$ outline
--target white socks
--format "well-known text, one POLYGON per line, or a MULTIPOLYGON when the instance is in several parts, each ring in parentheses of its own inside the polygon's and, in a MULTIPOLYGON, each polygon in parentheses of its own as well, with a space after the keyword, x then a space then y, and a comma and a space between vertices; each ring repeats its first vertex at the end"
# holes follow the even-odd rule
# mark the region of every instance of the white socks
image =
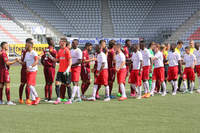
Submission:
POLYGON ((122 93, 122 97, 128 97, 126 96, 125 87, 123 83, 122 83, 121 82, 120 87, 122 93))
POLYGON ((187 84, 186 79, 184 82, 183 80, 183 85, 184 91, 187 91, 187 84))
POLYGON ((93 90, 92 98, 93 96, 95 99, 96 95, 96 92, 98 88, 98 85, 94 85, 93 90))
POLYGON ((106 86, 105 89, 105 93, 107 99, 110 95, 109 94, 109 86, 106 86))
POLYGON ((155 88, 155 86, 156 82, 154 80, 152 83, 151 94, 154 94, 155 88))
POLYGON ((148 81, 144 81, 146 82, 143 82, 144 91, 145 95, 147 93, 149 93, 149 85, 148 81))
POLYGON ((193 92, 194 88, 194 82, 192 80, 191 85, 191 92, 193 92))
POLYGON ((163 88, 163 94, 166 94, 166 86, 165 82, 161 82, 163 83, 161 84, 163 88))
POLYGON ((74 98, 76 94, 78 87, 79 86, 73 86, 73 88, 71 100, 74 100, 74 98))
POLYGON ((178 88, 178 81, 176 81, 178 80, 174 81, 174 92, 176 92, 178 88))
POLYGON ((34 86, 30 85, 29 88, 30 86, 30 95, 31 93, 32 100, 36 100, 36 97, 38 97, 38 95, 34 86))

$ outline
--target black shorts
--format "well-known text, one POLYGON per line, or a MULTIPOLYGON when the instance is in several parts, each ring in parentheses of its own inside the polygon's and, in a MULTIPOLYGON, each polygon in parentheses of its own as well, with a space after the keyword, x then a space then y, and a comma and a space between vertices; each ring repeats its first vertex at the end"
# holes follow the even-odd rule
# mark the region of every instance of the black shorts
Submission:
POLYGON ((165 78, 167 78, 168 74, 168 69, 169 65, 167 64, 168 65, 164 65, 165 71, 165 78))
POLYGON ((64 84, 71 84, 71 72, 69 72, 69 75, 64 75, 63 72, 57 72, 56 79, 56 81, 58 81, 64 84))

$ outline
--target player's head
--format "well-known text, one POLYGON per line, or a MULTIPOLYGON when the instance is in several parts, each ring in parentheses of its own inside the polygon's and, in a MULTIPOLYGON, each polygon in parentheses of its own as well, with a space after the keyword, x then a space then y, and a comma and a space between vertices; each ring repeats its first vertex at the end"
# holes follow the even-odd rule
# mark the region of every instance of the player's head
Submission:
POLYGON ((166 49, 165 44, 161 44, 160 49, 161 53, 162 52, 166 49))
POLYGON ((92 51, 92 44, 88 42, 85 44, 85 49, 88 51, 92 51))
POLYGON ((106 46, 106 41, 105 40, 101 40, 100 39, 99 44, 103 50, 106 46))
POLYGON ((119 43, 117 43, 114 48, 114 49, 117 53, 121 51, 121 44, 119 43))
POLYGON ((168 43, 163 44, 165 45, 165 49, 166 51, 170 50, 170 44, 168 43))
POLYGON ((61 37, 63 38, 60 38, 60 43, 59 41, 60 48, 65 48, 66 47, 67 39, 65 37, 61 37))
POLYGON ((194 48, 194 40, 190 40, 189 43, 190 48, 194 48))
POLYGON ((49 46, 54 46, 54 42, 52 38, 53 37, 47 37, 46 39, 49 46))
POLYGON ((109 44, 109 49, 114 48, 115 44, 116 46, 116 41, 114 40, 110 40, 108 46, 109 44))
POLYGON ((148 48, 153 50, 156 46, 156 43, 154 42, 150 42, 150 43, 148 48))
POLYGON ((3 42, 2 41, 1 46, 2 49, 7 51, 9 48, 9 46, 7 42, 3 42))
POLYGON ((139 49, 139 45, 137 44, 133 44, 132 49, 134 50, 132 51, 136 53, 139 49))
POLYGON ((195 49, 198 50, 199 50, 200 43, 198 42, 196 42, 195 45, 195 49))
POLYGON ((96 45, 95 49, 97 54, 99 54, 101 51, 101 46, 100 45, 96 45))
POLYGON ((66 47, 70 49, 71 49, 71 45, 69 41, 66 42, 66 47))
POLYGON ((33 44, 33 39, 31 38, 27 38, 25 42, 26 42, 25 49, 27 49, 27 43, 28 43, 32 42, 33 44))
POLYGON ((183 41, 182 40, 178 40, 177 44, 177 48, 180 49, 181 49, 183 45, 183 41))
POLYGON ((29 42, 25 45, 27 45, 27 51, 31 51, 33 47, 33 42, 29 42))
POLYGON ((190 47, 188 46, 185 47, 185 52, 186 54, 190 54, 190 47))
POLYGON ((145 46, 146 46, 145 41, 140 41, 140 49, 144 50, 145 46))
POLYGON ((174 43, 172 43, 170 47, 170 50, 173 52, 175 52, 176 44, 174 43))
POLYGON ((125 39, 125 44, 127 47, 131 47, 132 42, 130 41, 132 40, 127 39, 126 41, 125 39))
POLYGON ((160 44, 155 44, 155 45, 154 49, 153 49, 156 54, 159 50, 160 52, 160 44))
POLYGON ((74 39, 72 42, 72 48, 75 49, 77 48, 79 44, 79 40, 78 39, 74 39))

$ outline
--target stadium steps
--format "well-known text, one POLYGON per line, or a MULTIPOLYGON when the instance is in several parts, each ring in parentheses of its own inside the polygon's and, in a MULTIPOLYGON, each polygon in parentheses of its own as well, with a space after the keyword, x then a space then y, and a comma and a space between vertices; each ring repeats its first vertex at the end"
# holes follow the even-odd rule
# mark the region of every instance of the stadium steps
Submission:
POLYGON ((195 13, 189 18, 181 25, 179 26, 175 32, 171 34, 171 37, 170 37, 163 42, 167 43, 169 43, 167 42, 171 43, 175 42, 181 38, 187 30, 189 30, 199 19, 200 21, 200 10, 195 13))
POLYGON ((104 38, 107 37, 114 37, 114 30, 111 17, 109 5, 108 0, 101 0, 101 12, 102 24, 102 28, 101 26, 102 30, 102 34, 104 38))
POLYGON ((55 40, 59 40, 60 38, 61 37, 65 35, 63 34, 55 28, 55 27, 48 23, 48 21, 47 21, 43 18, 36 12, 29 7, 25 2, 21 1, 19 1, 24 7, 24 8, 28 10, 37 18, 39 18, 39 20, 44 24, 42 24, 46 29, 46 36, 55 37, 55 40))

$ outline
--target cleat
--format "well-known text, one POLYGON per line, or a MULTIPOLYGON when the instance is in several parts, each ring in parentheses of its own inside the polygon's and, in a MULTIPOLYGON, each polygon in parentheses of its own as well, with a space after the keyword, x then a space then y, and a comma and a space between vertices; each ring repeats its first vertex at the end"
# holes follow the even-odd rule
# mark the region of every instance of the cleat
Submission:
POLYGON ((188 93, 188 90, 186 90, 182 92, 183 94, 188 93))
POLYGON ((193 94, 193 91, 188 92, 191 94, 193 94))
POLYGON ((111 94, 110 99, 115 99, 116 97, 112 95, 111 94))
POLYGON ((117 93, 117 97, 121 97, 123 95, 121 93, 117 93))
POLYGON ((175 96, 176 94, 176 92, 173 92, 172 95, 175 96))
POLYGON ((30 99, 26 99, 26 104, 31 104, 32 101, 30 99))
POLYGON ((81 98, 79 98, 73 101, 74 102, 82 102, 81 98))
POLYGON ((103 100, 106 102, 110 101, 110 97, 108 97, 103 100))
POLYGON ((19 99, 19 103, 21 104, 25 104, 24 103, 23 99, 19 99))
POLYGON ((130 95, 131 97, 135 97, 137 95, 135 93, 131 93, 130 95))
POLYGON ((122 101, 123 101, 127 99, 127 97, 121 97, 117 100, 122 101))
POLYGON ((96 101, 96 98, 95 97, 91 97, 86 100, 90 101, 96 101))
POLYGON ((59 97, 54 103, 56 105, 61 103, 61 101, 59 97))
POLYGON ((197 93, 200 93, 200 89, 197 89, 197 93))
POLYGON ((154 96, 154 92, 152 92, 151 91, 150 96, 154 96))
POLYGON ((143 98, 147 98, 146 95, 147 97, 147 93, 146 93, 141 97, 143 98))
POLYGON ((10 101, 9 102, 8 100, 7 105, 16 105, 14 102, 10 101))
POLYGON ((36 103, 39 104, 41 99, 38 97, 36 99, 36 103))
POLYGON ((152 95, 150 93, 147 93, 145 98, 148 98, 152 95))
POLYGON ((5 104, 1 99, 0 101, 0 105, 4 105, 5 104))
POLYGON ((48 102, 48 98, 45 98, 44 101, 47 102, 48 102))
POLYGON ((141 99, 143 97, 139 96, 135 99, 141 99))
POLYGON ((48 100, 48 103, 54 103, 56 101, 50 100, 48 100))
POLYGON ((96 95, 96 99, 100 99, 100 96, 98 95, 96 95))
POLYGON ((37 100, 33 100, 31 103, 31 104, 28 105, 35 105, 39 104, 35 101, 37 100))
POLYGON ((71 100, 68 101, 63 104, 72 104, 71 100))
POLYGON ((84 101, 88 100, 87 99, 87 97, 83 95, 82 94, 81 99, 84 101))
POLYGON ((166 96, 167 93, 165 92, 163 92, 161 96, 166 96))
POLYGON ((60 102, 65 102, 69 101, 65 98, 60 100, 62 101, 60 102))

